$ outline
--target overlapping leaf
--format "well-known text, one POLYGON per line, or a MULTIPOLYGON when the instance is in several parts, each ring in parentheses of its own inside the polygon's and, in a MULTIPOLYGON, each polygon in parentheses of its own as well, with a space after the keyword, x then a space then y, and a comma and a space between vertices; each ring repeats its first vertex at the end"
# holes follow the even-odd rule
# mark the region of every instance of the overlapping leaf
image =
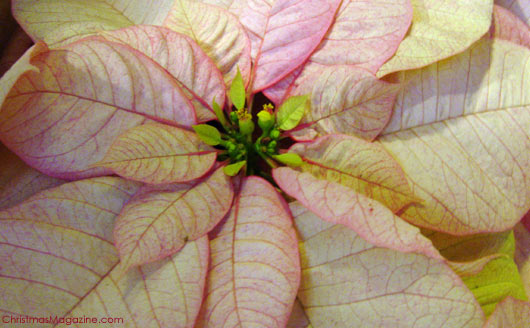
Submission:
MULTIPOLYGON (((246 11, 239 17, 242 23, 251 34, 252 45, 256 50, 254 60, 253 92, 257 92, 270 86, 279 81, 294 70, 304 62, 318 46, 332 23, 337 9, 342 1, 332 0, 277 0, 268 8, 260 12, 256 11, 248 15, 246 11), (288 52, 289 56, 285 56, 288 52)), ((253 7, 249 1, 248 8, 253 7)), ((265 5, 266 1, 258 1, 265 5)))
POLYGON ((184 0, 175 0, 173 5, 163 25, 177 32, 187 35, 192 38, 217 65, 224 77, 226 84, 230 85, 239 68, 245 81, 249 82, 251 66, 250 50, 250 42, 243 28, 236 18, 226 11, 218 7, 205 4, 199 2, 184 0))
POLYGON ((494 312, 483 327, 486 328, 502 328, 506 327, 515 328, 523 328, 527 327, 530 320, 530 303, 515 299, 511 297, 508 297, 498 304, 494 312))
POLYGON ((190 181, 199 178, 208 172, 214 166, 217 155, 216 150, 203 143, 194 132, 163 124, 146 124, 131 129, 116 139, 103 159, 97 165, 112 169, 116 173, 121 176, 138 181, 154 184, 159 184, 190 181))
POLYGON ((393 72, 423 67, 462 52, 486 33, 490 27, 494 0, 412 0, 413 12, 412 24, 406 36, 400 44, 395 55, 381 67, 377 74, 380 77, 393 72))
POLYGON ((493 37, 513 42, 530 48, 530 28, 524 22, 517 18, 514 14, 500 6, 494 5, 492 26, 490 33, 493 37))
POLYGON ((501 301, 507 296, 512 296, 519 299, 527 300, 521 279, 514 261, 515 244, 513 231, 492 234, 481 234, 466 236, 453 236, 437 232, 424 232, 431 239, 442 255, 450 260, 449 265, 462 279, 475 296, 487 316, 492 313, 497 303, 501 301))
POLYGON ((344 135, 327 135, 309 143, 298 143, 292 146, 289 151, 300 155, 305 163, 301 167, 301 171, 311 173, 316 177, 339 183, 380 202, 393 211, 396 212, 412 202, 417 200, 412 193, 402 169, 383 148, 376 144, 368 142, 358 138, 344 135))
POLYGON ((421 253, 434 258, 442 258, 428 239, 421 235, 419 229, 409 224, 398 217, 380 203, 354 191, 354 190, 334 182, 318 179, 308 173, 302 173, 286 167, 273 169, 273 176, 276 182, 284 192, 296 199, 322 219, 332 223, 344 225, 353 230, 364 239, 377 246, 389 248, 403 252, 410 252, 421 253))
POLYGON ((188 98, 192 102, 197 113, 198 122, 216 119, 212 107, 214 99, 223 108, 225 97, 225 90, 222 76, 215 64, 192 39, 162 27, 138 25, 133 27, 127 28, 121 30, 102 33, 103 37, 109 40, 124 43, 141 52, 165 69, 175 78, 188 98))
POLYGON ((451 267, 455 270, 475 296, 487 317, 492 313, 497 303, 501 301, 507 296, 511 296, 521 300, 528 301, 527 297, 525 293, 522 281, 512 257, 505 254, 500 254, 496 256, 482 258, 469 263, 452 263, 451 267))
POLYGON ((93 1, 75 0, 12 0, 12 6, 13 14, 19 23, 34 40, 42 40, 53 46, 67 43, 86 35, 96 33, 102 30, 112 30, 138 24, 160 25, 166 17, 173 0, 97 0, 93 1))
POLYGON ((300 240, 302 275, 300 290, 298 296, 313 327, 412 327, 478 327, 484 322, 482 311, 470 292, 443 261, 416 254, 407 254, 373 246, 346 227, 322 221, 312 213, 297 203, 291 203, 291 208, 300 240))
POLYGON ((117 219, 114 231, 115 243, 121 258, 121 263, 126 267, 136 266, 162 259, 179 251, 188 240, 195 240, 205 235, 217 225, 231 207, 233 195, 232 186, 228 177, 224 174, 221 168, 206 178, 189 184, 173 184, 154 187, 150 186, 144 187, 133 197, 123 209, 117 219))
POLYGON ((412 205, 402 213, 402 217, 418 225, 443 232, 460 235, 484 232, 504 231, 514 226, 530 206, 530 171, 530 138, 530 73, 530 50, 506 41, 484 38, 464 53, 420 70, 403 73, 407 85, 398 98, 391 122, 380 140, 383 145, 401 165, 415 194, 425 201, 420 205, 412 205))
POLYGON ((384 129, 392 114, 392 109, 398 90, 398 86, 379 80, 366 70, 350 66, 335 65, 317 72, 314 77, 308 77, 293 91, 294 95, 311 94, 311 109, 302 119, 300 127, 310 127, 297 133, 298 138, 307 139, 306 135, 312 129, 321 134, 341 133, 354 135, 367 139, 373 139, 384 129))
POLYGON ((6 208, 14 205, 40 191, 63 184, 62 180, 47 176, 33 169, 28 166, 14 154, 10 152, 0 143, 0 158, 3 158, 0 162, 0 209, 6 208))
POLYGON ((0 114, 0 139, 27 163, 47 174, 59 177, 76 178, 109 172, 101 169, 89 170, 89 166, 101 159, 114 139, 125 131, 150 119, 168 123, 190 126, 196 122, 195 110, 172 77, 158 65, 145 56, 139 56, 127 45, 90 38, 73 43, 65 49, 33 54, 31 62, 40 72, 27 72, 18 79, 3 104, 0 114))
POLYGON ((262 179, 255 177, 248 177, 243 181, 239 195, 235 198, 233 207, 226 220, 210 242, 211 254, 211 263, 208 274, 206 294, 197 327, 246 327, 254 325, 264 327, 285 327, 297 292, 300 279, 300 268, 296 235, 292 223, 288 207, 272 186, 262 179))
POLYGON ((525 0, 495 0, 495 4, 497 4, 503 7, 508 9, 522 20, 527 24, 530 25, 530 3, 525 0))
MULTIPOLYGON (((22 57, 5 73, 0 80, 0 102, 4 102, 5 98, 8 94, 11 89, 15 84, 20 77, 22 75, 30 71, 38 71, 38 68, 32 64, 32 58, 44 53, 48 50, 45 44, 41 43, 38 43, 26 51, 22 57)), ((0 112, 2 109, 0 106, 0 112)))
POLYGON ((251 42, 252 56, 255 66, 254 71, 252 92, 257 92, 279 81, 303 63, 317 47, 326 33, 341 2, 336 0, 251 0, 234 1, 216 0, 203 0, 201 1, 225 8, 237 16, 248 34, 251 42))
POLYGON ((328 32, 318 47, 308 60, 303 64, 303 72, 300 68, 290 75, 263 92, 278 105, 289 91, 295 88, 295 84, 313 72, 330 65, 352 65, 364 68, 375 74, 384 62, 393 55, 404 36, 412 20, 412 8, 409 0, 398 0, 384 1, 378 0, 366 1, 344 0, 337 12, 335 19, 328 32))
POLYGON ((206 237, 188 244, 178 255, 166 260, 125 272, 123 265, 119 264, 112 242, 112 227, 114 219, 123 205, 137 188, 137 184, 117 178, 96 178, 63 185, 57 188, 38 194, 10 210, 0 212, 0 257, 5 264, 0 269, 2 296, 10 302, 3 302, 2 313, 8 315, 17 314, 35 317, 100 317, 122 318, 124 324, 145 327, 192 327, 201 302, 208 257, 208 242, 206 237))

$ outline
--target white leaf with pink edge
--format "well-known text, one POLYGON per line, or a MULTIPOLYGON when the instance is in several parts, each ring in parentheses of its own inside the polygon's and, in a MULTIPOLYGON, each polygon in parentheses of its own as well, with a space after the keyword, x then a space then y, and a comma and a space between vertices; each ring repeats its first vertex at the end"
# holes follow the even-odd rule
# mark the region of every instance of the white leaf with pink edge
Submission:
POLYGON ((109 170, 88 168, 100 160, 116 137, 131 128, 150 120, 176 125, 191 126, 197 122, 194 108, 172 76, 147 57, 137 55, 136 51, 125 45, 91 37, 73 43, 62 49, 35 54, 29 62, 39 70, 25 73, 17 80, 3 104, 0 113, 0 140, 28 164, 44 173, 55 177, 73 179, 109 173, 109 170))
POLYGON ((418 228, 409 224, 394 214, 380 203, 354 191, 354 190, 334 182, 318 179, 308 173, 302 173, 286 167, 281 167, 273 170, 273 176, 275 181, 284 192, 293 197, 323 220, 336 224, 341 224, 355 231, 360 237, 377 246, 393 249, 402 252, 420 253, 433 258, 441 259, 442 257, 429 240, 423 236, 418 228))
POLYGON ((218 230, 211 234, 211 258, 204 301, 198 321, 197 327, 211 328, 222 327, 248 327, 252 326, 272 328, 282 328, 287 324, 300 282, 300 269, 297 240, 288 206, 283 199, 269 183, 258 177, 247 177, 243 182, 230 212, 218 230))
POLYGON ((389 249, 377 247, 367 242, 353 231, 344 226, 323 221, 296 201, 290 204, 299 238, 302 273, 302 278, 298 297, 313 328, 342 327, 404 327, 429 328, 436 327, 459 328, 480 327, 484 321, 484 316, 478 303, 459 277, 440 259, 434 259, 418 254, 404 253, 389 249))

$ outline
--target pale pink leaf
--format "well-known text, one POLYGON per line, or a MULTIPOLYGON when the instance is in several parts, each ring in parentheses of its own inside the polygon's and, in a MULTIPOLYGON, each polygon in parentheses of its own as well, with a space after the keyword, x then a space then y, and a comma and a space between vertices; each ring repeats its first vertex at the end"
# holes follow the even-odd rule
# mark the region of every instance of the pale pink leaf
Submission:
MULTIPOLYGON (((352 65, 364 68, 375 74, 384 62, 393 55, 408 29, 412 19, 412 7, 409 0, 375 0, 371 1, 343 0, 334 21, 328 32, 318 47, 308 60, 303 65, 304 70, 314 70, 311 65, 320 70, 323 66, 340 65, 352 65)), ((294 83, 300 72, 294 72, 263 92, 276 103, 280 103, 294 83)))
MULTIPOLYGON (((265 11, 248 15, 244 11, 239 18, 243 24, 251 33, 258 30, 256 34, 258 41, 253 43, 252 48, 257 47, 254 59, 254 73, 252 78, 253 82, 251 91, 255 93, 270 86, 279 81, 305 62, 320 43, 333 21, 337 9, 341 2, 336 0, 276 0, 269 8, 261 7, 265 11), (255 26, 264 23, 262 27, 255 26), (257 15, 261 15, 257 21, 257 15)), ((248 9, 252 6, 249 0, 248 9)))
POLYGON ((265 96, 275 104, 278 106, 282 104, 283 102, 288 96, 293 89, 296 88, 298 82, 304 78, 300 76, 303 71, 305 75, 311 75, 307 73, 314 65, 308 65, 306 70, 306 66, 309 61, 302 65, 281 80, 267 88, 262 91, 265 96))
POLYGON ((12 0, 12 6, 13 14, 19 23, 30 36, 36 41, 41 40, 53 46, 65 44, 90 34, 94 34, 103 30, 112 30, 139 24, 160 25, 168 14, 170 7, 174 0, 98 0, 94 1, 74 0, 12 0))
POLYGON ((300 271, 297 240, 288 207, 282 198, 268 182, 256 177, 248 177, 242 182, 241 189, 228 216, 210 242, 211 254, 211 263, 208 274, 206 294, 197 327, 244 327, 257 326, 271 328, 284 327, 287 323, 298 288, 300 279, 300 271))
POLYGON ((404 253, 371 245, 353 231, 345 227, 320 220, 315 214, 296 202, 290 204, 300 241, 302 279, 298 297, 313 327, 317 328, 338 327, 402 327, 429 328, 436 327, 459 328, 480 327, 484 321, 484 316, 476 300, 457 275, 440 259, 434 259, 418 254, 404 253))
POLYGON ((123 205, 137 189, 138 184, 114 177, 89 179, 67 184, 38 194, 17 206, 0 213, 0 257, 2 264, 0 271, 3 304, 0 311, 2 315, 41 317, 102 317, 121 318, 126 326, 149 327, 192 327, 201 304, 208 259, 208 237, 187 244, 180 253, 170 258, 125 272, 125 267, 120 264, 112 242, 112 228, 114 219, 123 205))
POLYGON ((375 74, 381 65, 393 55, 408 29, 412 19, 412 7, 409 0, 375 0, 369 1, 343 0, 332 27, 317 50, 312 55, 309 61, 324 65, 353 65, 364 68, 375 74))
POLYGON ((190 126, 196 123, 195 111, 173 77, 152 60, 123 44, 88 38, 74 43, 63 49, 41 53, 31 58, 31 63, 38 71, 27 72, 18 79, 2 106, 0 114, 0 140, 30 165, 49 175, 67 178, 77 178, 110 172, 102 169, 88 169, 90 165, 101 159, 115 138, 130 128, 143 123, 149 119, 171 124, 190 126))
POLYGON ((57 187, 42 191, 32 196, 16 206, 1 211, 3 217, 19 220, 45 223, 51 227, 58 226, 76 231, 84 231, 95 237, 112 243, 112 231, 115 217, 121 211, 122 207, 138 189, 141 184, 115 177, 100 177, 67 183, 57 187))
POLYGON ((499 5, 509 10, 517 16, 528 25, 530 25, 530 3, 526 0, 495 0, 495 4, 499 5))
POLYGON ((526 328, 530 322, 530 303, 516 299, 508 295, 502 302, 498 303, 494 311, 488 319, 483 328, 526 328))
POLYGON ((490 33, 492 37, 510 41, 523 46, 530 48, 530 29, 527 24, 518 18, 508 10, 495 4, 493 12, 493 19, 492 26, 490 30, 490 33))
POLYGON ((134 180, 152 184, 159 184, 191 181, 204 175, 214 166, 217 155, 216 150, 202 142, 195 133, 181 128, 157 123, 151 123, 132 128, 116 139, 105 156, 97 165, 111 169, 118 175, 134 180))
MULTIPOLYGON (((363 69, 350 66, 335 65, 321 70, 301 81, 299 86, 293 91, 292 95, 298 95, 311 94, 311 108, 302 119, 299 128, 310 127, 322 134, 329 134, 338 133, 354 135, 365 139, 372 140, 384 129, 392 114, 392 108, 399 89, 398 85, 378 80, 374 75, 363 69)), ((305 133, 301 131, 296 133, 305 133)))
POLYGON ((404 173, 399 165, 380 145, 357 138, 345 135, 328 135, 307 143, 298 143, 292 146, 289 151, 300 155, 304 161, 301 170, 312 174, 316 177, 336 182, 353 189, 362 194, 380 202, 395 213, 417 199, 412 193, 404 173))
POLYGON ((114 230, 114 239, 123 265, 127 267, 140 265, 162 259, 177 252, 185 245, 186 241, 199 239, 213 229, 226 214, 231 207, 233 195, 233 190, 230 180, 220 168, 208 177, 188 184, 174 184, 159 186, 146 186, 140 189, 123 209, 117 218, 114 230))
POLYGON ((100 35, 109 40, 124 43, 146 55, 170 73, 175 79, 193 105, 197 113, 197 117, 199 122, 216 119, 212 107, 214 99, 223 108, 225 99, 225 89, 222 75, 213 62, 191 38, 162 27, 138 25, 132 27, 110 32, 105 32, 100 35))
POLYGON ((379 140, 382 144, 401 165, 415 194, 425 201, 421 204, 408 207, 401 215, 405 219, 419 226, 456 235, 504 231, 513 227, 530 208, 530 82, 530 49, 509 42, 485 37, 462 54, 421 69, 402 73, 405 86, 398 97, 391 122, 379 140))
POLYGON ((487 33, 491 25, 493 5, 493 0, 411 0, 413 11, 412 23, 405 37, 400 44, 394 56, 383 65, 377 73, 378 78, 393 72, 420 68, 461 53, 487 33))
POLYGON ((0 209, 12 206, 22 201, 40 191, 57 186, 65 181, 47 176, 29 167, 19 158, 0 144, 0 158, 3 158, 0 162, 0 209))
POLYGON ((441 256, 428 239, 421 235, 419 229, 409 224, 394 214, 387 208, 378 202, 358 193, 354 190, 334 182, 318 179, 308 173, 302 173, 287 167, 281 167, 273 170, 273 176, 275 181, 284 192, 293 197, 325 221, 346 226, 354 231, 367 241, 377 246, 394 249, 403 252, 410 252, 423 254, 435 258, 441 258, 441 256))
POLYGON ((215 63, 223 75, 226 84, 230 85, 239 68, 245 82, 249 82, 251 70, 250 47, 250 42, 244 29, 239 22, 237 18, 224 9, 199 2, 184 0, 176 0, 164 23, 165 26, 175 31, 186 35, 192 38, 215 63))

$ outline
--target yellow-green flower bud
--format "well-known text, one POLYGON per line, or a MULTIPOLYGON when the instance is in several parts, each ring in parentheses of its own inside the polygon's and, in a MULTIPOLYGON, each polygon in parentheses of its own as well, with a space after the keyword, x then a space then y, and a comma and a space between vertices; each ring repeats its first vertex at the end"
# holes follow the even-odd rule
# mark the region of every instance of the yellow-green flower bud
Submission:
POLYGON ((239 129, 241 134, 244 135, 252 135, 253 131, 254 131, 255 125, 250 115, 247 115, 243 117, 240 117, 239 122, 239 129))
POLYGON ((233 124, 237 124, 238 122, 238 116, 236 112, 234 111, 233 110, 230 114, 230 120, 231 120, 233 124))
POLYGON ((273 129, 270 133, 269 135, 271 139, 276 140, 280 137, 280 131, 277 129, 273 129))
POLYGON ((262 130, 262 131, 266 133, 274 126, 275 120, 274 116, 266 110, 262 110, 257 114, 258 118, 258 124, 262 130))

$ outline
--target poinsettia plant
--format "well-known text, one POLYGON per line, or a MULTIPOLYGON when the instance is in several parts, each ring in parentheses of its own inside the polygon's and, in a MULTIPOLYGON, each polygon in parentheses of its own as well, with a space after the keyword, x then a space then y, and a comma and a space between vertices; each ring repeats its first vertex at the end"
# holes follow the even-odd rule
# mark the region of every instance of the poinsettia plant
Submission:
POLYGON ((43 318, 59 316, 84 327, 86 317, 124 318, 114 326, 137 327, 521 327, 530 320, 529 288, 530 220, 522 217, 530 210, 530 97, 528 4, 521 1, 498 1, 508 10, 484 0, 274 0, 189 0, 135 1, 12 0, 13 16, 36 43, 1 78, 0 139, 5 146, 0 179, 0 244, 3 324, 24 324, 29 316, 39 324, 67 325, 66 321, 47 322, 43 318))

